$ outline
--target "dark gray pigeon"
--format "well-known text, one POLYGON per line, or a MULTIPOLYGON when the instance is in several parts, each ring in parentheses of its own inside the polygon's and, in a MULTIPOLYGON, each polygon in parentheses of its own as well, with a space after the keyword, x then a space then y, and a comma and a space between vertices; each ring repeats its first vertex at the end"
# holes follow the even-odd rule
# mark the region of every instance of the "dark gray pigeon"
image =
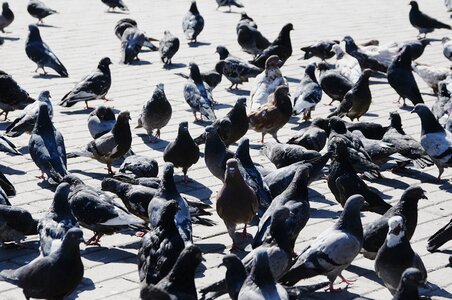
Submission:
POLYGON ((22 288, 26 299, 34 298, 43 299, 63 299, 70 295, 76 288, 82 280, 84 272, 84 267, 81 260, 79 244, 83 239, 83 232, 77 228, 73 228, 68 231, 63 240, 61 247, 56 251, 45 257, 39 257, 26 265, 14 270, 3 270, 0 274, 0 279, 9 282, 22 288))
POLYGON ((12 78, 12 76, 3 71, 0 70, 0 108, 2 111, 0 115, 5 115, 5 120, 7 120, 8 112, 16 110, 23 109, 30 104, 35 102, 35 100, 29 96, 29 94, 19 86, 17 82, 12 78))
POLYGON ((356 58, 358 61, 362 70, 366 69, 370 69, 375 72, 379 72, 386 73, 388 68, 366 53, 358 47, 352 37, 346 36, 342 39, 345 43, 345 49, 348 54, 356 58))
POLYGON ((253 27, 254 22, 247 19, 242 14, 242 18, 239 22, 237 26, 237 42, 241 47, 243 51, 255 56, 260 55, 262 51, 269 47, 271 43, 268 40, 257 28, 253 27))
POLYGON ((332 100, 330 104, 335 101, 341 102, 348 91, 352 89, 353 83, 347 78, 341 74, 337 71, 329 68, 328 64, 321 62, 316 66, 319 70, 319 83, 322 89, 332 100))
POLYGON ((381 140, 386 132, 389 130, 390 126, 382 126, 381 124, 372 122, 353 122, 353 123, 345 121, 345 124, 348 131, 352 132, 356 130, 359 130, 366 138, 370 139, 381 140))
POLYGON ((451 219, 448 224, 447 224, 441 228, 430 237, 429 236, 428 242, 427 249, 430 253, 435 251, 444 244, 449 241, 452 240, 452 219, 451 219))
POLYGON ((335 54, 332 50, 333 45, 339 44, 341 42, 337 40, 321 40, 309 46, 303 47, 299 50, 301 50, 305 53, 303 58, 306 59, 304 60, 309 59, 314 56, 319 58, 324 61, 325 60, 333 57, 335 54))
POLYGON ((286 285, 293 285, 302 279, 313 277, 319 275, 326 275, 330 282, 329 291, 338 291, 333 285, 336 278, 339 276, 343 282, 349 283, 349 281, 342 276, 341 272, 348 267, 359 253, 363 242, 363 232, 360 215, 360 210, 364 202, 364 198, 360 195, 354 195, 347 200, 342 213, 335 225, 318 236, 298 257, 295 263, 290 269, 279 281, 286 285))
POLYGON ((15 17, 14 14, 10 8, 8 2, 4 2, 2 5, 2 12, 0 16, 0 31, 4 33, 6 33, 5 30, 5 28, 9 26, 14 20, 15 17))
POLYGON ((425 284, 427 277, 427 271, 419 255, 414 252, 406 236, 405 222, 401 216, 393 216, 388 221, 389 230, 384 243, 378 251, 375 261, 375 271, 378 277, 382 280, 384 284, 393 295, 395 294, 400 283, 403 272, 408 268, 413 267, 419 269, 422 274, 422 280, 425 284))
POLYGON ((419 10, 418 2, 412 1, 408 4, 412 6, 409 13, 409 20, 412 26, 419 30, 418 38, 422 34, 424 34, 424 39, 428 33, 432 33, 435 29, 452 29, 451 26, 441 22, 425 14, 419 10))
MULTIPOLYGON (((212 69, 212 70, 207 71, 203 72, 199 72, 203 82, 208 85, 209 89, 212 91, 221 82, 222 78, 222 74, 218 73, 217 71, 212 69)), ((183 78, 188 79, 189 75, 182 73, 177 73, 174 74, 180 76, 183 78)))
POLYGON ((241 17, 236 27, 236 32, 238 32, 240 28, 241 27, 247 25, 245 26, 249 26, 255 29, 258 29, 258 27, 254 20, 250 17, 248 16, 246 12, 241 12, 241 17))
POLYGON ((154 159, 146 156, 138 155, 133 155, 127 157, 121 165, 119 169, 119 172, 127 174, 132 173, 135 178, 144 177, 156 177, 158 174, 158 170, 159 170, 157 161, 154 159))
POLYGON ((144 128, 147 132, 150 137, 152 142, 156 142, 159 137, 160 139, 160 129, 166 126, 171 118, 172 114, 172 107, 166 96, 163 83, 158 83, 151 98, 144 103, 142 111, 138 119, 138 124, 135 128, 144 128), (155 137, 153 132, 155 128, 156 130, 155 137))
POLYGON ((104 105, 100 105, 89 114, 88 119, 88 128, 91 136, 95 139, 111 131, 116 123, 116 118, 113 109, 104 105))
POLYGON ((108 6, 108 8, 107 12, 111 11, 115 11, 115 9, 116 7, 120 9, 122 11, 128 11, 128 8, 122 0, 101 0, 104 4, 108 6))
POLYGON ((99 99, 107 100, 105 96, 108 92, 111 86, 111 75, 109 65, 112 63, 109 57, 105 57, 100 60, 96 70, 95 70, 84 78, 74 86, 74 88, 63 97, 59 105, 65 107, 70 107, 76 104, 77 102, 84 101, 87 109, 89 108, 88 101, 99 99))
POLYGON ((0 152, 3 152, 14 155, 21 155, 23 154, 19 152, 16 147, 8 138, 4 136, 0 136, 0 152))
POLYGON ((313 150, 319 152, 325 147, 328 135, 327 131, 329 131, 328 124, 328 119, 319 118, 315 118, 309 126, 305 130, 289 139, 287 143, 301 146, 309 150, 313 150))
POLYGON ((159 51, 161 59, 165 66, 173 64, 172 63, 172 57, 176 54, 179 49, 180 43, 179 39, 175 36, 171 34, 170 30, 166 30, 165 29, 163 38, 160 40, 159 47, 159 51))
POLYGON ((397 153, 397 150, 392 144, 378 140, 370 139, 366 138, 362 132, 358 130, 356 130, 351 133, 358 137, 361 141, 363 143, 364 149, 369 155, 373 163, 377 165, 381 166, 391 159, 391 155, 397 153))
POLYGON ((238 0, 216 0, 216 1, 218 5, 217 10, 221 7, 229 6, 229 12, 231 12, 231 6, 235 6, 239 8, 243 8, 245 6, 238 0))
POLYGON ((25 49, 26 53, 30 60, 31 60, 37 64, 36 73, 39 68, 41 68, 46 76, 47 73, 44 68, 48 67, 54 70, 62 77, 69 77, 67 70, 58 58, 52 51, 46 43, 44 43, 41 37, 39 29, 36 25, 28 25, 29 33, 26 42, 25 49))
MULTIPOLYGON (((129 18, 123 18, 118 21, 115 26, 115 34, 121 42, 124 33, 126 29, 133 28, 138 28, 137 22, 133 19, 129 18)), ((159 41, 156 39, 145 35, 143 44, 142 46, 149 48, 150 51, 157 51, 159 48, 152 43, 152 41, 159 41)), ((144 31, 143 34, 145 34, 144 31)))
POLYGON ((40 101, 37 119, 29 140, 29 152, 32 159, 42 173, 38 178, 45 179, 45 175, 53 180, 54 182, 59 183, 62 181, 64 176, 68 174, 67 168, 66 152, 63 135, 54 127, 52 122, 48 113, 48 106, 40 101))
POLYGON ((314 159, 318 158, 322 155, 318 152, 313 150, 308 150, 301 146, 289 144, 282 144, 274 142, 266 142, 263 146, 261 150, 264 155, 278 168, 285 167, 297 162, 304 161, 310 161, 314 159))
POLYGON ((40 251, 43 256, 47 256, 61 248, 65 236, 71 228, 79 227, 76 219, 73 215, 68 201, 70 190, 70 185, 64 182, 59 184, 55 192, 53 200, 46 214, 39 221, 38 226, 38 230, 40 241, 40 251))
POLYGON ((224 175, 226 168, 226 161, 229 159, 234 157, 234 153, 226 148, 217 131, 213 126, 208 126, 205 128, 206 138, 206 143, 204 153, 204 157, 205 163, 209 171, 216 177, 222 181, 224 181, 224 175))
POLYGON ((293 97, 293 114, 296 115, 303 113, 303 120, 308 121, 311 117, 311 113, 315 108, 320 101, 322 97, 322 89, 315 76, 316 63, 311 63, 306 67, 304 76, 300 82, 296 91, 293 97))
POLYGON ((146 37, 144 33, 136 27, 128 27, 123 33, 121 37, 121 47, 120 64, 132 64, 136 61, 139 61, 138 55, 146 40, 146 37))
POLYGON ((4 243, 13 242, 18 245, 20 245, 22 240, 24 240, 27 235, 35 235, 38 233, 37 230, 38 221, 32 217, 32 215, 26 210, 20 207, 0 204, 0 245, 3 245, 4 243))
POLYGON ((399 47, 398 51, 400 52, 403 48, 404 47, 409 47, 412 55, 412 59, 413 61, 419 58, 423 53, 427 45, 430 45, 431 40, 429 39, 424 38, 422 39, 418 39, 405 42, 399 47))
POLYGON ((416 268, 408 268, 403 272, 401 280, 396 292, 391 300, 421 300, 418 289, 424 282, 422 272, 416 268))
POLYGON ((27 10, 30 15, 35 18, 38 19, 38 24, 44 24, 43 19, 53 14, 57 14, 58 12, 57 11, 50 8, 43 2, 39 0, 30 0, 27 6, 27 10))
POLYGON ((182 21, 182 28, 188 41, 196 43, 198 35, 200 34, 204 27, 204 19, 199 12, 197 6, 196 1, 192 0, 189 10, 184 17, 182 21))
MULTIPOLYGON (((16 194, 16 190, 14 186, 3 173, 4 172, 0 171, 0 188, 5 192, 7 196, 15 196, 16 194)), ((0 166, 0 170, 2 168, 1 164, 0 166)), ((1 204, 6 204, 4 203, 3 203, 1 204)))

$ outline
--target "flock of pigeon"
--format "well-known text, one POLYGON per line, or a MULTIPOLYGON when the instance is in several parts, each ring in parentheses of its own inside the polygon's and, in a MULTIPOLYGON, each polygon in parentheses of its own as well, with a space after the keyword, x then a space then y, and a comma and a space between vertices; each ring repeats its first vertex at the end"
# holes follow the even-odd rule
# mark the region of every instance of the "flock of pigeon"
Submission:
MULTIPOLYGON (((420 299, 418 288, 427 284, 427 271, 419 255, 412 250, 410 243, 418 221, 418 201, 427 197, 421 186, 409 186, 395 205, 391 205, 364 181, 378 180, 387 162, 394 162, 394 172, 412 165, 421 169, 434 165, 438 168, 438 183, 445 169, 452 167, 452 71, 447 68, 433 67, 415 62, 432 41, 425 36, 436 29, 452 29, 447 25, 421 12, 416 1, 410 1, 409 21, 423 38, 381 46, 376 39, 359 45, 348 35, 342 41, 322 40, 301 49, 306 60, 315 57, 306 67, 297 90, 291 94, 281 68, 292 54, 291 23, 284 25, 276 39, 271 42, 262 34, 252 18, 243 12, 236 28, 238 45, 251 56, 249 61, 233 55, 223 45, 215 48, 220 58, 212 70, 203 72, 194 61, 189 63, 189 74, 177 73, 187 80, 182 93, 197 122, 210 122, 203 134, 192 139, 186 120, 180 123, 176 140, 169 142, 163 153, 164 165, 159 167, 155 159, 133 154, 129 111, 121 111, 117 116, 111 107, 101 105, 89 112, 88 127, 93 140, 77 150, 66 152, 64 138, 52 121, 54 113, 49 91, 42 91, 36 101, 7 73, 0 71, 0 108, 8 125, 0 140, 0 151, 12 155, 22 155, 11 142, 18 136, 30 134, 28 149, 31 158, 42 173, 41 179, 57 185, 52 203, 44 217, 37 221, 27 210, 11 204, 8 197, 16 195, 15 188, 5 175, 0 172, 0 244, 19 243, 28 235, 39 235, 41 256, 19 269, 0 271, 0 279, 21 287, 26 298, 63 299, 74 291, 82 280, 84 271, 79 245, 84 239, 80 226, 90 230, 95 234, 85 241, 86 245, 100 245, 100 237, 130 228, 143 240, 137 256, 141 299, 199 299, 213 299, 227 294, 233 299, 301 299, 305 294, 327 286, 330 292, 341 291, 333 285, 337 277, 347 284, 353 284, 341 274, 360 253, 375 261, 375 272, 396 300, 420 299), (193 242, 192 223, 211 226, 209 206, 199 201, 189 201, 180 195, 174 176, 174 168, 181 168, 186 182, 190 181, 187 172, 200 158, 200 147, 204 143, 204 164, 210 173, 224 184, 215 196, 216 212, 223 221, 232 242, 231 252, 243 254, 243 241, 248 238, 247 225, 258 226, 251 243, 252 250, 241 260, 235 254, 225 255, 222 263, 227 269, 224 279, 200 290, 196 289, 194 279, 196 269, 203 260, 201 251, 193 242), (422 128, 420 142, 404 132, 400 115, 396 111, 390 114, 390 126, 358 120, 374 107, 368 80, 374 76, 385 79, 404 103, 408 100, 414 105, 412 112, 419 116, 422 128), (319 235, 308 247, 298 254, 294 252, 295 241, 311 216, 308 195, 309 183, 325 178, 329 188, 343 210, 333 227, 319 235), (103 180, 101 189, 86 184, 67 169, 67 158, 88 157, 107 165, 108 175, 103 180), (215 112, 217 104, 212 92, 224 77, 231 83, 229 90, 238 89, 241 84, 251 81, 250 98, 239 98, 225 117, 217 118, 215 112), (262 134, 262 152, 277 168, 272 171, 266 170, 250 157, 250 142, 245 134, 250 129, 262 134), (295 114, 311 124, 284 143, 279 142, 278 132, 295 114), (310 120, 324 93, 339 104, 327 117, 310 120), (425 105, 413 74, 419 75, 439 98, 431 108, 425 105), (300 280, 320 275, 328 277, 328 283, 305 287, 296 285, 300 280), (381 215, 371 223, 361 224, 361 210, 381 215), (15 120, 8 120, 9 111, 22 111, 15 120), (112 170, 112 163, 123 161, 117 173, 112 170), (238 146, 234 153, 228 147, 236 142, 238 146), (263 142, 268 133, 276 140, 263 142), (244 233, 236 233, 237 226, 242 224, 244 233), (117 196, 124 205, 119 205, 112 195, 117 196)), ((147 36, 132 18, 123 18, 115 24, 114 31, 121 43, 121 64, 134 64, 143 48, 158 51, 164 68, 169 68, 182 42, 168 30, 160 40, 147 36)), ((37 25, 30 25, 25 47, 26 54, 45 75, 50 68, 61 77, 69 77, 69 72, 41 36, 39 26, 47 16, 57 13, 39 0, 30 0, 26 11, 39 21, 37 25)), ((89 110, 89 101, 106 98, 111 85, 110 58, 103 57, 95 70, 80 81, 58 102, 61 107, 70 107, 83 102, 89 110)), ((171 122, 172 106, 165 93, 164 84, 160 82, 149 100, 145 102, 136 127, 145 129, 152 144, 160 139, 160 130, 171 122)), ((182 28, 189 43, 195 47, 205 24, 194 0, 182 20, 182 28)), ((452 238, 452 221, 428 239, 428 251, 434 251, 452 238)), ((2 33, 14 20, 14 13, 5 1, 0 19, 2 33)), ((110 10, 128 10, 122 0, 102 0, 110 10)), ((452 41, 445 37, 442 41, 444 57, 452 61, 452 41)), ((244 6, 236 0, 216 0, 219 7, 244 6)))

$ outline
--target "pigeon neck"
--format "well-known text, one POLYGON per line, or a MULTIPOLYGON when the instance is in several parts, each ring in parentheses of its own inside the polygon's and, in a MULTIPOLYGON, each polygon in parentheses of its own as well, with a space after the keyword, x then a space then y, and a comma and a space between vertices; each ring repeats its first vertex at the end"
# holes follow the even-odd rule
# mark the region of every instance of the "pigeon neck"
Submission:
POLYGON ((68 215, 72 214, 68 201, 68 196, 67 194, 65 195, 56 195, 56 196, 49 209, 49 211, 53 212, 59 215, 68 215))
POLYGON ((346 41, 345 44, 345 49, 348 54, 349 54, 358 50, 358 48, 354 41, 346 41))
POLYGON ((313 82, 318 83, 318 82, 315 75, 314 69, 309 69, 311 68, 307 69, 306 69, 305 73, 305 77, 310 78, 313 82))
POLYGON ((197 7, 196 2, 192 2, 192 3, 189 10, 192 14, 199 14, 198 8, 197 7))
POLYGON ((421 122, 421 133, 422 135, 430 133, 444 132, 445 130, 444 129, 439 123, 434 116, 430 111, 426 111, 420 118, 421 122))
POLYGON ((388 232, 386 240, 386 245, 388 248, 392 248, 400 245, 401 246, 405 245, 403 244, 408 244, 409 246, 409 242, 406 239, 404 230, 402 230, 397 234, 393 234, 395 233, 388 232))
POLYGON ((123 147, 127 149, 130 149, 132 140, 132 136, 129 123, 128 124, 128 120, 124 119, 118 119, 118 120, 115 124, 112 130, 112 133, 119 148, 123 147))
POLYGON ((225 153, 227 149, 224 143, 219 136, 218 133, 214 132, 216 133, 209 133, 206 138, 205 155, 207 156, 211 155, 215 155, 215 156, 222 153, 225 153))
POLYGON ((396 59, 395 64, 401 67, 412 70, 411 69, 411 56, 407 50, 403 51, 402 51, 396 59))
POLYGON ((291 48, 290 30, 288 30, 285 28, 283 28, 276 39, 273 43, 273 45, 277 44, 282 45, 284 45, 290 48, 291 48))
POLYGON ((408 299, 412 300, 416 300, 420 299, 419 293, 418 291, 418 287, 411 284, 401 283, 393 299, 399 300, 408 299))
POLYGON ((178 197, 179 195, 176 185, 174 181, 173 173, 170 174, 166 172, 161 181, 160 193, 164 193, 172 197, 178 197))
POLYGON ((8 6, 7 8, 6 8, 2 10, 2 14, 5 18, 9 19, 13 19, 14 17, 14 15, 12 11, 8 6))
POLYGON ((250 156, 249 151, 249 144, 247 143, 240 143, 236 151, 236 155, 235 156, 239 159, 240 163, 244 166, 254 166, 254 165, 250 156))
POLYGON ((108 65, 100 64, 99 63, 98 68, 102 73, 103 73, 107 75, 110 75, 110 69, 108 65))
POLYGON ((355 84, 355 87, 367 87, 368 90, 369 88, 369 75, 365 74, 361 74, 358 80, 355 84))
POLYGON ((307 187, 308 183, 308 179, 306 175, 302 173, 303 174, 300 174, 296 173, 292 181, 288 187, 286 191, 289 200, 290 199, 297 199, 301 198, 304 200, 308 200, 308 189, 307 187))
POLYGON ((130 185, 114 179, 106 179, 108 180, 106 185, 103 184, 102 188, 110 192, 112 192, 116 194, 121 198, 125 197, 127 192, 130 188, 131 187, 130 185))
POLYGON ((244 105, 240 104, 235 104, 233 108, 228 114, 227 116, 228 116, 232 123, 234 123, 235 120, 240 120, 247 119, 246 109, 244 105))
POLYGON ((335 225, 335 229, 347 232, 353 235, 359 239, 361 242, 363 239, 363 230, 360 215, 360 210, 350 210, 344 209, 344 211, 335 225))
POLYGON ((403 135, 407 135, 406 134, 403 129, 402 126, 401 122, 394 119, 391 119, 391 125, 389 125, 393 128, 399 133, 403 135))
POLYGON ((203 84, 202 78, 200 73, 199 68, 192 68, 190 72, 190 78, 197 84, 203 84))
POLYGON ((34 131, 37 133, 53 132, 54 128, 51 120, 48 114, 47 107, 44 109, 40 108, 39 113, 36 124, 35 125, 34 131))
POLYGON ((66 260, 72 260, 76 259, 80 260, 80 251, 79 242, 77 241, 72 240, 68 239, 64 239, 60 248, 58 248, 54 253, 53 251, 54 255, 55 255, 61 259, 66 260))

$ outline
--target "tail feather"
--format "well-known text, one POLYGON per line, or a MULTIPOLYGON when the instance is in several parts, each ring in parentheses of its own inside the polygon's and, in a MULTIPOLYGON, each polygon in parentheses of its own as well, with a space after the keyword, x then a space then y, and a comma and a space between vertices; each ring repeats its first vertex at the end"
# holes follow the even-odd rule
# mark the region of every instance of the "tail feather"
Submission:
POLYGON ((427 249, 430 253, 436 250, 440 247, 447 242, 452 239, 452 219, 448 224, 440 229, 428 239, 428 244, 427 249))
POLYGON ((306 297, 308 295, 320 289, 327 287, 330 283, 328 282, 322 282, 316 284, 301 286, 290 287, 286 287, 286 291, 287 291, 289 295, 289 299, 302 299, 306 297))
POLYGON ((198 145, 204 144, 206 141, 206 135, 207 134, 203 133, 201 135, 194 139, 194 142, 198 145))
POLYGON ((183 73, 174 73, 174 74, 186 79, 190 78, 189 77, 189 76, 183 73))
POLYGON ((199 299, 203 300, 203 299, 207 300, 211 299, 215 299, 223 295, 228 293, 227 288, 226 281, 223 279, 208 286, 200 290, 201 298, 199 299), (207 294, 211 293, 213 294, 209 297, 206 297, 207 294))

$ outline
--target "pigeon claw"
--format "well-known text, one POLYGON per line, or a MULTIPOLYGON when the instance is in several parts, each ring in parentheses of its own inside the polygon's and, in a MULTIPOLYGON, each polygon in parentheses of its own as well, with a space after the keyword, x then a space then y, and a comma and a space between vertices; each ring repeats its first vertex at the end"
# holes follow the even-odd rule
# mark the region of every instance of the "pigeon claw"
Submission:
POLYGON ((347 285, 351 285, 355 282, 356 282, 357 279, 347 279, 341 275, 338 276, 342 279, 341 283, 346 283, 347 285))
POLYGON ((329 292, 336 293, 341 292, 341 288, 334 288, 333 283, 330 283, 329 287, 326 290, 325 288, 325 292, 329 292))

